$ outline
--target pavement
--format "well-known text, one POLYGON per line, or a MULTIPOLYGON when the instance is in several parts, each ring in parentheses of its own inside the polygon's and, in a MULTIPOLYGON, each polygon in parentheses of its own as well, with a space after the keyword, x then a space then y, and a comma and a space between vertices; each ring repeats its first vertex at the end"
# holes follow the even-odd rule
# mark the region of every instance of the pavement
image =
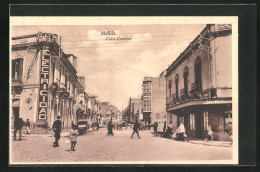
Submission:
POLYGON ((68 133, 63 132, 59 143, 60 147, 53 148, 54 137, 50 134, 40 135, 33 134, 29 135, 23 135, 22 141, 11 141, 11 155, 10 157, 11 163, 64 163, 83 162, 84 164, 96 162, 123 162, 128 161, 132 162, 147 161, 162 161, 160 162, 191 160, 232 160, 232 146, 230 147, 207 146, 200 144, 191 144, 194 142, 184 142, 167 139, 158 136, 154 136, 152 132, 141 130, 139 132, 142 139, 138 139, 136 134, 131 140, 132 129, 118 131, 114 130, 114 136, 107 136, 107 128, 101 128, 98 132, 96 130, 89 132, 85 135, 78 136, 78 139, 75 152, 70 152, 70 144, 66 144, 65 141, 68 133))

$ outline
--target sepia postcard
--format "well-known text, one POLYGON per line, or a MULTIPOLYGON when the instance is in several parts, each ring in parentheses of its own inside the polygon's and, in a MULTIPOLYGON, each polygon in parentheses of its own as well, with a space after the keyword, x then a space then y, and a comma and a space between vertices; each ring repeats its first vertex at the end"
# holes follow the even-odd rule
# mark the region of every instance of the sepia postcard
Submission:
POLYGON ((14 17, 10 16, 10 56, 9 125, 9 164, 14 165, 39 164, 43 165, 68 164, 175 164, 238 164, 238 17, 223 16, 193 17, 195 16, 177 17, 54 17, 14 17))

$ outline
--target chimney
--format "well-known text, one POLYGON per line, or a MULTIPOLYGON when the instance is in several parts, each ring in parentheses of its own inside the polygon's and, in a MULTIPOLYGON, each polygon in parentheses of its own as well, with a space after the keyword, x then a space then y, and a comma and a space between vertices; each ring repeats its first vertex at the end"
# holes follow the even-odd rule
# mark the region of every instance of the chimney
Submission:
POLYGON ((77 57, 72 54, 69 55, 69 60, 77 72, 77 57))

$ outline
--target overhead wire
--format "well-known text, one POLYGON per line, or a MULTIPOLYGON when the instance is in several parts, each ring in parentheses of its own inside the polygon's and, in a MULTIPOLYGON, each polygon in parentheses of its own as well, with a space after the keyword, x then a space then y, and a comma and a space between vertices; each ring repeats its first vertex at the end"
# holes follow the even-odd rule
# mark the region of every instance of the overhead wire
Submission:
MULTIPOLYGON (((136 74, 135 72, 128 70, 127 70, 123 67, 117 66, 114 64, 113 64, 115 69, 117 69, 121 71, 123 70, 124 71, 140 79, 141 78, 142 78, 144 77, 139 74, 136 74), (133 73, 130 73, 131 72, 133 73)), ((110 66, 111 67, 112 67, 111 64, 113 63, 109 63, 105 61, 103 61, 103 60, 99 58, 95 58, 88 56, 85 57, 93 59, 96 60, 98 60, 110 66)), ((71 50, 78 53, 82 55, 86 55, 87 54, 82 54, 82 52, 74 50, 71 50)))
POLYGON ((101 54, 94 51, 90 51, 92 52, 99 56, 99 57, 104 59, 105 60, 110 62, 116 65, 118 65, 134 72, 141 74, 143 76, 144 75, 148 75, 144 73, 143 72, 128 66, 120 63, 118 63, 112 60, 101 55, 101 54))

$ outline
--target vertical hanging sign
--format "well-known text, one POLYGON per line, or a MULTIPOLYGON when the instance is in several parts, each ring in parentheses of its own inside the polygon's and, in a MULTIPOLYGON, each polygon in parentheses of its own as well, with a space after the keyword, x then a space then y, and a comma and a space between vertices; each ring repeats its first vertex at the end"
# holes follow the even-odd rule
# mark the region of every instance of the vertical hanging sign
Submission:
POLYGON ((41 65, 40 70, 41 68, 40 75, 40 81, 39 96, 39 100, 38 115, 38 119, 41 120, 46 120, 47 118, 48 97, 48 92, 49 74, 50 57, 50 53, 49 49, 46 49, 46 48, 42 50, 41 63, 41 65))

